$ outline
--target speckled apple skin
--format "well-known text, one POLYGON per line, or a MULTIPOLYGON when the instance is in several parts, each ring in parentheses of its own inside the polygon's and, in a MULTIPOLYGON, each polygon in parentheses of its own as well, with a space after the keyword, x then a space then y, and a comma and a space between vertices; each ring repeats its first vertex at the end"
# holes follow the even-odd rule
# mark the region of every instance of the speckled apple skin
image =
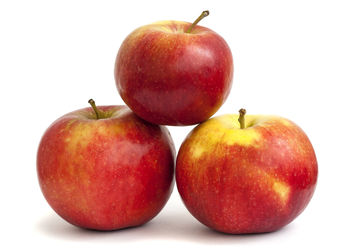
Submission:
POLYGON ((115 77, 117 88, 123 100, 138 116, 152 123, 164 125, 190 125, 199 123, 208 119, 219 109, 226 99, 230 91, 233 77, 233 59, 229 47, 222 37, 210 29, 197 25, 190 34, 185 32, 191 23, 175 21, 164 21, 140 27, 127 36, 119 49, 115 65, 115 77))
POLYGON ((140 225, 150 220, 157 215, 166 203, 171 193, 173 186, 174 165, 175 151, 171 136, 165 127, 151 124, 140 119, 125 106, 100 106, 99 109, 109 114, 110 118, 96 120, 94 112, 90 107, 67 114, 56 121, 47 129, 41 140, 37 155, 37 172, 41 189, 48 203, 65 220, 79 227, 98 230, 113 230, 140 225))
POLYGON ((192 215, 205 225, 218 231, 235 234, 270 232, 277 230, 289 223, 301 213, 310 201, 315 189, 318 171, 316 156, 312 146, 306 134, 294 123, 284 118, 246 115, 246 122, 249 127, 245 129, 239 129, 238 115, 223 115, 209 120, 199 125, 191 132, 183 143, 178 153, 176 167, 176 177, 177 187, 184 203, 192 215))

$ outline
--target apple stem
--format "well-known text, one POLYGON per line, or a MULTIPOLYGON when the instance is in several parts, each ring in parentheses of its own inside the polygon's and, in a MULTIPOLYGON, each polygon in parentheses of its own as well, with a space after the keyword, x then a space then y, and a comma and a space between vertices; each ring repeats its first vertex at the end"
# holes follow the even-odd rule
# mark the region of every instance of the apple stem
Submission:
POLYGON ((195 26, 196 25, 205 17, 209 15, 209 11, 207 9, 205 12, 204 10, 201 14, 192 24, 187 30, 185 33, 191 33, 192 30, 195 26))
POLYGON ((97 120, 101 118, 102 116, 103 118, 102 113, 97 107, 94 100, 92 99, 91 98, 88 102, 91 106, 93 109, 96 115, 96 118, 97 120))
POLYGON ((246 110, 242 108, 239 110, 239 116, 238 120, 240 124, 240 129, 244 129, 245 127, 245 117, 244 117, 246 113, 246 110))

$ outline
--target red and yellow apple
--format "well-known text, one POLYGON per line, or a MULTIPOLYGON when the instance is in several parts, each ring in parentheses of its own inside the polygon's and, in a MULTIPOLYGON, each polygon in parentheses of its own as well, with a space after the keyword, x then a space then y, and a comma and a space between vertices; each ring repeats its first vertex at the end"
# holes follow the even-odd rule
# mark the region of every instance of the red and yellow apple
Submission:
POLYGON ((96 107, 91 99, 90 103, 95 109, 87 108, 68 113, 57 120, 47 129, 41 140, 37 155, 37 170, 40 186, 45 198, 58 215, 74 225, 89 229, 104 230, 111 230, 140 225, 150 220, 160 212, 170 196, 173 186, 175 149, 170 135, 165 127, 151 124, 139 118, 125 106, 104 106, 96 107))
POLYGON ((289 120, 276 116, 254 115, 244 115, 245 111, 241 110, 239 115, 226 115, 215 117, 199 125, 190 133, 181 146, 178 154, 176 166, 176 177, 177 187, 184 203, 192 215, 205 225, 218 231, 235 234, 268 232, 276 230, 288 224, 302 212, 312 197, 316 185, 318 170, 316 157, 312 146, 306 134, 295 124, 289 120))
POLYGON ((223 38, 210 29, 195 24, 209 13, 205 11, 193 24, 179 21, 163 21, 140 27, 127 36, 118 52, 115 64, 115 77, 117 88, 123 100, 138 116, 152 123, 164 125, 190 125, 199 123, 206 120, 214 114, 225 101, 231 88, 233 73, 233 59, 229 47, 223 38))

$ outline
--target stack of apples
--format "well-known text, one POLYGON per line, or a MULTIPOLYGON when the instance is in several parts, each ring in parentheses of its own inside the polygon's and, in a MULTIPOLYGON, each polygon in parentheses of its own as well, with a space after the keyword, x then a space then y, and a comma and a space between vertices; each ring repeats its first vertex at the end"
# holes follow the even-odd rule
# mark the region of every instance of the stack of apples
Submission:
POLYGON ((177 188, 186 207, 193 216, 207 226, 218 231, 234 234, 268 232, 276 230, 288 224, 300 214, 310 201, 316 185, 318 170, 316 156, 308 137, 296 124, 282 117, 262 115, 250 115, 242 108, 238 114, 231 114, 210 118, 221 106, 229 95, 233 76, 233 59, 229 47, 223 38, 209 29, 196 24, 210 12, 204 11, 195 22, 163 21, 140 27, 127 36, 118 52, 115 65, 115 78, 118 91, 127 106, 96 106, 94 100, 89 100, 91 107, 73 111, 56 120, 45 132, 39 145, 37 156, 37 170, 40 187, 47 201, 57 214, 74 225, 94 230, 112 230, 141 225, 149 221, 159 213, 171 195, 175 172, 177 188), (183 142, 176 157, 175 147, 166 125, 191 125, 198 124, 183 142))

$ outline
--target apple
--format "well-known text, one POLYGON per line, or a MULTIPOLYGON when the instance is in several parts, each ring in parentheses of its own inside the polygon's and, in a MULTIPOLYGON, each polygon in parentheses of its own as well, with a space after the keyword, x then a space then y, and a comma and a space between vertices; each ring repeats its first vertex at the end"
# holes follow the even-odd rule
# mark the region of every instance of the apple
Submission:
POLYGON ((162 21, 140 27, 127 36, 120 48, 117 55, 115 65, 115 79, 118 91, 124 101, 138 116, 152 123, 163 125, 192 125, 206 120, 214 114, 225 101, 230 91, 233 75, 233 59, 229 47, 223 38, 210 29, 196 25, 202 18, 208 15, 209 11, 205 11, 193 24, 180 21, 162 21))
POLYGON ((147 222, 157 215, 166 203, 171 193, 173 185, 175 151, 172 139, 166 128, 146 122, 139 118, 126 106, 96 106, 93 100, 88 101, 93 108, 82 109, 66 114, 54 122, 47 130, 41 140, 37 154, 37 172, 40 186, 44 196, 49 204, 63 219, 79 227, 98 230, 113 230, 140 225, 147 222))
POLYGON ((306 134, 295 124, 289 120, 276 116, 254 115, 245 115, 245 109, 240 109, 240 115, 224 115, 213 118, 195 127, 187 137, 181 146, 177 157, 176 168, 176 181, 178 190, 184 203, 191 214, 202 223, 215 230, 227 233, 237 234, 269 232, 277 230, 289 223, 301 213, 310 201, 315 189, 318 172, 317 160, 312 146, 306 134))

